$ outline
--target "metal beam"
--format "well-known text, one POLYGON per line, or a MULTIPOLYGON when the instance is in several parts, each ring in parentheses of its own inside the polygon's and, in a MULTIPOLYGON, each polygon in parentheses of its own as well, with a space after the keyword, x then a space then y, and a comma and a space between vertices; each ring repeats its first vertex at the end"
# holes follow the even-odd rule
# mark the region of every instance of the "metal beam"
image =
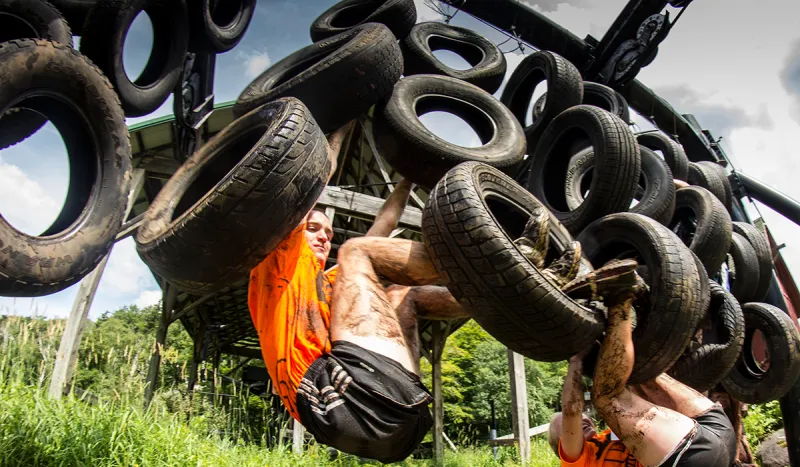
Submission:
POLYGON ((528 435, 530 430, 527 397, 527 391, 524 362, 524 357, 508 349, 508 357, 509 373, 511 394, 512 424, 514 437, 518 440, 519 452, 522 465, 527 465, 530 459, 531 449, 530 437, 528 435))
POLYGON ((738 171, 736 171, 728 177, 734 187, 740 186, 743 188, 746 195, 755 199, 779 213, 796 224, 800 225, 800 203, 786 195, 748 175, 738 171))

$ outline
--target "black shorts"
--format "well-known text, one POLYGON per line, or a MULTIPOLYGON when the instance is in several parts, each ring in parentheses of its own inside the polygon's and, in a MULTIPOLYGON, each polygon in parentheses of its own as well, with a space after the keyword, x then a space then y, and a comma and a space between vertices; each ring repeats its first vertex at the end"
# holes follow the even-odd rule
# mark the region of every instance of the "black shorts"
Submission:
POLYGON ((433 398, 417 376, 408 371, 396 361, 346 341, 332 342, 331 352, 314 361, 305 374, 297 391, 297 406, 301 422, 317 441, 347 453, 388 463, 405 459, 412 453, 430 429, 433 422, 428 406, 433 398))
POLYGON ((715 403, 714 407, 706 413, 695 418, 696 423, 695 428, 685 439, 672 455, 660 465, 663 467, 730 467, 736 458, 737 450, 737 442, 732 424, 719 403, 715 403))

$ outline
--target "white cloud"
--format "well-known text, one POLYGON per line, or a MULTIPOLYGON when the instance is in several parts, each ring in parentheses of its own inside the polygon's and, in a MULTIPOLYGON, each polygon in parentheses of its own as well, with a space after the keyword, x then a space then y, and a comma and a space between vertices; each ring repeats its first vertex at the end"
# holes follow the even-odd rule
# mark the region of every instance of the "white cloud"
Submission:
POLYGON ((0 214, 11 224, 23 232, 34 235, 41 233, 49 226, 59 213, 61 205, 48 195, 43 187, 36 181, 32 179, 17 166, 0 160, 0 214))
POLYGON ((142 308, 153 305, 158 304, 162 297, 162 290, 145 290, 140 293, 138 298, 134 302, 134 304, 141 309, 142 308))
POLYGON ((252 51, 248 53, 243 52, 239 54, 240 59, 244 62, 247 77, 252 79, 264 72, 272 63, 270 58, 266 50, 261 50, 259 51, 252 51))
POLYGON ((101 280, 105 293, 129 296, 136 298, 147 288, 152 289, 155 282, 149 268, 142 262, 135 249, 135 243, 131 237, 116 243, 101 280))

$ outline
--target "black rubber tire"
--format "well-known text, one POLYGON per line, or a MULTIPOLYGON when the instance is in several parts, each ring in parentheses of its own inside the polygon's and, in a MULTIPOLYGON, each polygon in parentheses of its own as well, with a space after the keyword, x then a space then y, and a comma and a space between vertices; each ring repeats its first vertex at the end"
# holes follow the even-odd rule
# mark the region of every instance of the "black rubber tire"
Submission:
POLYGON ((627 211, 633 199, 641 169, 640 151, 633 134, 622 120, 606 111, 594 106, 578 105, 561 113, 549 125, 532 155, 533 161, 526 188, 535 196, 575 235, 590 223, 608 214, 627 211), (564 184, 570 160, 568 156, 570 147, 577 139, 588 139, 594 153, 594 169, 588 196, 577 209, 570 210, 566 201, 564 184))
POLYGON ((626 124, 630 124, 630 117, 628 104, 624 97, 612 88, 598 83, 583 81, 583 98, 582 103, 586 105, 593 105, 601 108, 621 118, 626 124))
POLYGON ((636 135, 638 143, 654 151, 660 151, 665 161, 672 172, 674 179, 680 180, 688 182, 688 171, 689 161, 683 149, 678 143, 662 132, 654 131, 655 132, 640 133, 636 135))
POLYGON ((310 30, 312 42, 318 42, 349 30, 354 27, 368 23, 381 23, 388 27, 394 36, 399 40, 404 40, 418 20, 414 0, 343 0, 329 8, 313 21, 310 30))
POLYGON ((49 0, 61 13, 64 17, 69 25, 73 34, 77 36, 82 36, 83 32, 83 27, 91 9, 96 4, 98 0, 49 0))
POLYGON ((800 337, 796 325, 788 314, 776 307, 767 303, 746 303, 742 308, 744 313, 745 325, 744 345, 739 358, 727 377, 723 379, 722 384, 726 391, 737 400, 748 404, 763 403, 781 398, 794 386, 800 375, 800 337), (760 368, 752 354, 752 343, 755 330, 760 330, 765 340, 770 361, 769 368, 765 371, 760 368))
POLYGON ((690 186, 676 190, 676 203, 675 214, 668 227, 681 236, 692 251, 698 256, 705 266, 709 276, 713 278, 719 273, 722 264, 730 248, 732 232, 731 219, 729 214, 720 201, 710 192, 704 188, 696 186, 690 186), (691 220, 693 215, 696 222, 694 229, 686 227, 685 223, 691 220), (691 230, 695 230, 692 235, 683 235, 691 230))
POLYGON ((431 189, 444 175, 448 170, 465 161, 479 161, 500 169, 507 169, 518 163, 524 155, 526 147, 523 129, 508 109, 490 94, 478 87, 457 79, 438 75, 415 75, 401 80, 395 87, 390 99, 377 105, 374 113, 373 132, 379 153, 404 177, 427 189, 431 189), (451 143, 428 130, 417 116, 432 111, 445 111, 459 116, 472 126, 484 144, 480 147, 470 148, 451 143))
POLYGON ((525 130, 529 150, 533 150, 550 122, 567 109, 581 104, 583 97, 583 82, 580 72, 571 62, 552 52, 546 51, 539 51, 524 58, 515 69, 511 75, 502 93, 501 102, 511 110, 525 130), (530 102, 537 85, 546 81, 548 97, 539 118, 533 121, 532 125, 526 127, 526 119, 530 102))
POLYGON ((707 161, 702 161, 689 164, 689 173, 687 182, 693 185, 700 186, 708 190, 723 203, 726 209, 730 210, 733 196, 731 187, 726 174, 725 169, 718 164, 707 161))
POLYGON ((699 272, 695 259, 678 237, 664 226, 647 217, 632 213, 618 213, 607 216, 592 223, 577 237, 593 266, 599 267, 615 258, 634 258, 651 273, 643 277, 648 282, 649 292, 646 297, 638 300, 634 304, 637 315, 637 324, 633 332, 633 341, 635 349, 635 361, 629 383, 634 384, 648 380, 669 369, 681 355, 690 340, 703 313, 707 299, 702 296, 704 290, 701 281, 707 277, 699 272))
POLYGON ((295 97, 303 101, 310 110, 321 129, 326 133, 332 131, 366 112, 382 98, 391 94, 393 87, 400 77, 403 67, 402 54, 395 38, 385 25, 370 23, 352 29, 324 41, 303 48, 276 63, 250 83, 240 95, 233 108, 234 115, 238 117, 265 103, 281 97, 295 97))
POLYGON ((767 293, 772 280, 773 272, 772 254, 765 234, 755 226, 751 224, 743 222, 732 222, 732 228, 733 232, 737 233, 747 239, 747 240, 754 249, 757 258, 758 266, 758 284, 754 292, 752 301, 762 300, 767 293))
MULTIPOLYGON (((450 170, 434 188, 424 209, 422 225, 423 236, 430 257, 451 293, 485 330, 509 348, 527 357, 541 361, 558 361, 566 359, 584 349, 600 336, 604 327, 603 312, 582 307, 561 292, 559 288, 549 282, 517 249, 512 241, 519 237, 531 211, 541 204, 503 172, 478 162, 466 162, 450 170)), ((550 229, 552 253, 571 243, 573 237, 553 218, 550 229)))
POLYGON ((729 254, 733 265, 733 271, 735 271, 735 277, 730 277, 730 290, 732 295, 738 300, 743 303, 753 301, 759 278, 759 265, 757 256, 755 250, 745 237, 735 232, 732 232, 731 242, 729 254))
POLYGON ((83 36, 80 45, 80 51, 95 63, 106 74, 117 92, 127 117, 137 117, 147 115, 160 107, 175 89, 181 78, 184 61, 188 48, 189 37, 188 16, 185 0, 99 0, 86 19, 83 36), (132 81, 125 72, 122 56, 126 36, 129 28, 138 14, 143 11, 149 16, 153 30, 153 47, 148 61, 139 77, 132 81))
MULTIPOLYGON (((644 215, 651 218, 664 225, 668 225, 674 214, 675 204, 675 188, 671 173, 666 163, 650 150, 640 145, 641 171, 636 192, 640 201, 627 211, 644 215)), ((588 189, 593 170, 594 153, 591 147, 581 151, 571 158, 567 172, 565 184, 565 191, 566 201, 569 209, 577 209, 584 200, 584 192, 588 189)))
POLYGON ((188 0, 188 9, 190 25, 190 49, 194 51, 213 53, 224 53, 234 48, 241 40, 248 28, 256 7, 256 0, 188 0))
POLYGON ((53 224, 38 236, 27 235, 15 229, 0 217, 0 296, 42 296, 60 291, 76 283, 93 269, 109 250, 122 223, 131 180, 131 150, 122 109, 111 85, 98 69, 70 46, 56 42, 24 39, 0 44, 0 112, 15 106, 31 109, 46 117, 60 131, 69 159, 69 183, 64 205, 53 224))
MULTIPOLYGON (((0 0, 0 43, 15 39, 43 39, 58 42, 72 46, 72 37, 69 26, 57 9, 47 2, 40 0, 0 0)), ((47 120, 39 114, 23 108, 10 108, 0 115, 0 150, 18 143, 29 137, 45 124, 47 120)))
POLYGON ((317 200, 325 186, 330 169, 324 137, 307 108, 296 98, 284 98, 267 104, 236 120, 211 139, 184 163, 161 190, 148 208, 135 238, 139 255, 152 270, 180 289, 194 294, 204 294, 215 291, 247 276, 250 270, 265 258, 298 224, 317 200))
POLYGON ((710 390, 729 374, 740 354, 744 340, 745 325, 743 312, 737 300, 721 286, 713 281, 708 281, 710 288, 710 304, 707 316, 710 323, 710 329, 704 329, 702 344, 693 349, 689 349, 675 364, 668 373, 676 379, 700 392, 704 392, 710 390))
POLYGON ((505 76, 507 65, 505 57, 496 45, 479 34, 468 29, 435 22, 424 22, 416 25, 401 44, 404 60, 404 76, 420 74, 439 74, 462 80, 479 87, 491 94, 497 91, 505 76), (453 69, 443 63, 432 53, 436 50, 449 50, 463 57, 472 67, 464 70, 453 69))

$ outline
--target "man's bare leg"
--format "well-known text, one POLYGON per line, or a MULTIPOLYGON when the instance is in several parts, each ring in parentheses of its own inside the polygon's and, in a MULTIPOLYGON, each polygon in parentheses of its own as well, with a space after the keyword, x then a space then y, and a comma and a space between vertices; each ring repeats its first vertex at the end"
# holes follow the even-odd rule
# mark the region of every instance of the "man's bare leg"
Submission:
POLYGON ((626 383, 632 371, 634 359, 634 351, 631 337, 632 329, 632 308, 633 294, 625 294, 609 302, 608 323, 605 337, 598 356, 594 378, 593 401, 598 412, 640 463, 646 466, 657 465, 670 455, 679 444, 694 427, 694 421, 678 412, 654 404, 635 394, 627 388, 626 383))
POLYGON ((662 374, 652 380, 646 382, 633 387, 638 394, 644 398, 657 405, 668 408, 691 418, 695 418, 709 411, 714 406, 714 402, 692 388, 684 384, 665 374, 662 374))

